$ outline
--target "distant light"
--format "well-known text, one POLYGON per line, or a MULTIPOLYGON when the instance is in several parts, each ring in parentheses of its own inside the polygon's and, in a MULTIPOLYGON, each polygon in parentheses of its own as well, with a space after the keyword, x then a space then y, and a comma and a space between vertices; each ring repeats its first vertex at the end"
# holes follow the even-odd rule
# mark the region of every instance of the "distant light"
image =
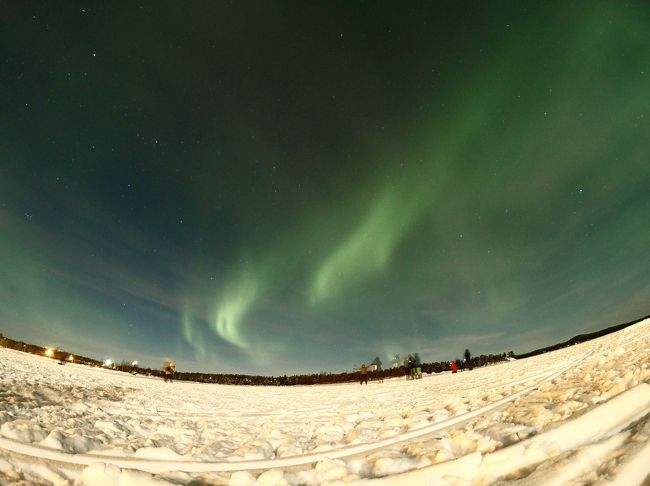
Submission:
POLYGON ((110 359, 105 359, 103 363, 104 366, 107 367, 111 367, 113 363, 114 362, 110 359))
POLYGON ((53 357, 54 353, 54 349, 52 348, 47 348, 45 352, 45 355, 48 357, 53 357))
POLYGON ((138 360, 134 360, 132 363, 132 366, 135 367, 139 366, 139 364, 138 360))

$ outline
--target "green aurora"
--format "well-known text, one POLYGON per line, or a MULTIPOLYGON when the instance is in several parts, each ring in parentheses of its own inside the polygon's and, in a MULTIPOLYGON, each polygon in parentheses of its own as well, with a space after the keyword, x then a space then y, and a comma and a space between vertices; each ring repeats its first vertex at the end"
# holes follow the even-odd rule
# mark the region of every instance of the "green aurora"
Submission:
POLYGON ((139 361, 157 368, 164 357, 175 357, 179 369, 270 374, 350 369, 379 355, 386 364, 394 353, 417 352, 427 361, 457 358, 467 346, 475 353, 525 351, 647 314, 650 300, 650 54, 650 8, 643 4, 439 4, 285 3, 239 5, 204 2, 199 10, 152 3, 136 6, 8 6, 10 25, 1 35, 3 111, 0 150, 0 331, 11 337, 96 356, 139 361))

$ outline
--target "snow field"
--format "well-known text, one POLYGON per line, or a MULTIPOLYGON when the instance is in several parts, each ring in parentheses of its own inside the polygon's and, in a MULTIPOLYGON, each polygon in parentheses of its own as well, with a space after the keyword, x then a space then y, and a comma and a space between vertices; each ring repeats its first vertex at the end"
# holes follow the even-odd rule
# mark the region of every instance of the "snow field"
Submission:
POLYGON ((72 364, 60 366, 56 361, 0 348, 0 479, 45 484, 338 484, 342 483, 431 484, 486 484, 522 478, 532 484, 591 483, 622 475, 640 485, 650 469, 639 457, 648 436, 650 319, 612 335, 535 357, 455 374, 426 375, 422 380, 395 379, 363 386, 357 383, 306 387, 244 387, 164 381, 72 364))

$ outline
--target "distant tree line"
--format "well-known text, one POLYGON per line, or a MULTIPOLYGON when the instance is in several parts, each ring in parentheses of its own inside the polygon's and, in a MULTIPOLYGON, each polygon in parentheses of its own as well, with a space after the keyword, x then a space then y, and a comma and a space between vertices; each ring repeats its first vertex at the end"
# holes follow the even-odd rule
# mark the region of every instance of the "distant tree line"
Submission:
MULTIPOLYGON (((237 374, 226 374, 191 372, 175 372, 175 379, 195 382, 240 385, 275 386, 315 385, 320 384, 332 384, 358 381, 359 375, 357 371, 346 371, 338 373, 322 373, 275 376, 260 376, 237 374)), ((395 377, 404 377, 409 371, 404 365, 399 367, 367 372, 369 381, 395 377)), ((471 359, 474 368, 493 364, 507 360, 508 353, 475 356, 471 359)), ((423 373, 429 374, 450 371, 450 364, 447 360, 442 362, 422 363, 421 368, 423 373)), ((515 354, 510 351, 510 355, 515 354)))
POLYGON ((647 319, 650 318, 650 315, 625 323, 612 326, 606 328, 595 332, 577 335, 564 342, 518 355, 512 355, 517 359, 521 359, 534 356, 584 342, 621 330, 627 327, 647 319))
MULTIPOLYGON (((176 380, 235 385, 280 386, 327 384, 351 382, 358 382, 358 371, 347 371, 339 373, 330 373, 324 372, 309 374, 274 376, 259 376, 239 374, 231 374, 188 372, 176 372, 174 377, 176 380)), ((627 323, 609 327, 600 331, 576 336, 565 342, 523 354, 518 355, 511 351, 507 353, 482 355, 471 357, 471 367, 466 364, 466 368, 475 368, 490 365, 513 358, 520 359, 554 350, 605 335, 619 330, 646 319, 650 316, 647 316, 627 323)), ((388 369, 371 371, 367 374, 370 381, 394 377, 405 377, 408 371, 407 367, 399 364, 399 354, 393 360, 393 367, 388 369)), ((10 339, 0 334, 0 346, 43 356, 48 348, 10 339)), ((164 374, 162 370, 143 368, 122 360, 121 364, 110 365, 112 369, 128 373, 154 376, 162 378, 164 374)), ((420 367, 423 373, 429 374, 450 371, 450 361, 441 361, 440 362, 420 363, 420 367)), ((104 363, 95 359, 73 354, 73 362, 90 366, 103 367, 104 363)), ((51 358, 66 363, 71 354, 61 350, 54 350, 51 358)))
MULTIPOLYGON (((9 338, 5 337, 0 332, 0 346, 7 348, 39 355, 45 355, 48 348, 27 343, 20 341, 16 341, 9 338)), ((51 358, 62 362, 67 362, 69 357, 73 356, 74 363, 78 363, 91 366, 102 366, 102 362, 97 360, 79 355, 69 353, 62 350, 53 349, 53 353, 51 358)))
MULTIPOLYGON (((275 376, 261 376, 238 374, 204 373, 198 372, 176 372, 173 378, 177 380, 236 385, 283 386, 327 384, 354 382, 358 381, 358 371, 346 371, 339 373, 319 372, 321 373, 275 376)), ((43 356, 48 348, 6 338, 0 334, 0 346, 43 356)), ((118 364, 112 364, 109 368, 126 373, 153 376, 163 378, 163 370, 153 369, 136 366, 126 361, 122 361, 118 364)), ((102 361, 97 360, 59 350, 54 350, 51 358, 63 363, 69 362, 68 358, 72 356, 75 363, 98 367, 105 367, 102 361)), ((375 380, 394 377, 404 377, 408 371, 405 365, 382 370, 369 371, 368 376, 369 380, 375 380)), ((499 355, 482 355, 472 358, 473 367, 477 367, 495 363, 506 359, 506 353, 499 355)), ((450 364, 446 361, 420 364, 423 373, 438 373, 450 370, 450 364)))

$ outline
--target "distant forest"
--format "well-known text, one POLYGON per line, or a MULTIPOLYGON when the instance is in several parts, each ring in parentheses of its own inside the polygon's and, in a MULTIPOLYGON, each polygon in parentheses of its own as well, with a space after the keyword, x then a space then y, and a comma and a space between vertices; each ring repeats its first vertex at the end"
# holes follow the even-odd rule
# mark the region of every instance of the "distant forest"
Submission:
MULTIPOLYGON (((323 373, 275 376, 258 376, 252 375, 188 372, 176 372, 173 377, 174 380, 236 385, 286 386, 297 385, 329 384, 359 381, 359 372, 323 373)), ((577 335, 564 342, 522 354, 516 354, 511 351, 507 353, 472 356, 471 363, 467 363, 458 371, 490 365, 510 359, 522 359, 594 339, 620 330, 650 317, 646 316, 630 322, 609 327, 592 333, 577 335)), ((53 350, 51 358, 63 365, 71 360, 75 363, 96 367, 106 367, 102 361, 78 355, 61 350, 53 350)), ((47 348, 7 338, 0 334, 0 346, 42 356, 46 354, 47 348)), ((136 366, 127 362, 111 364, 109 368, 124 372, 164 378, 164 371, 136 366)), ((385 378, 409 376, 409 370, 405 365, 367 373, 369 380, 379 380, 385 378)), ((450 370, 450 361, 422 363, 419 366, 423 373, 438 373, 450 370)))
POLYGON ((515 359, 521 359, 534 356, 566 347, 591 340, 620 330, 649 318, 650 318, 650 314, 646 316, 626 323, 620 324, 603 329, 602 330, 586 334, 577 335, 564 342, 543 348, 538 349, 524 354, 514 355, 515 359))

